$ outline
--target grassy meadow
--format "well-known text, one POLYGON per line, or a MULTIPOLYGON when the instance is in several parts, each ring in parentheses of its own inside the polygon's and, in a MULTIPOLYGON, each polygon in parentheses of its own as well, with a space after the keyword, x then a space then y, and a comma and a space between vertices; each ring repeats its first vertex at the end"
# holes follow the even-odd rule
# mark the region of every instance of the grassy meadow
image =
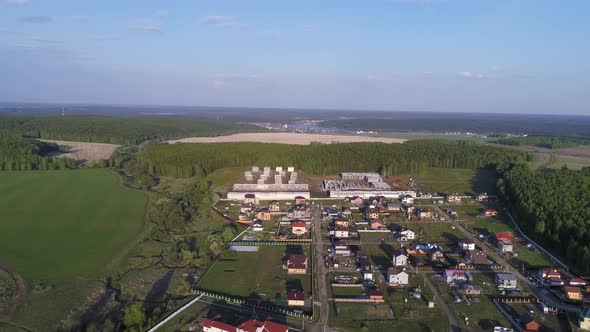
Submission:
POLYGON ((128 189, 121 186, 117 177, 105 169, 90 169, 86 170, 66 171, 0 172, 0 260, 14 267, 29 283, 42 281, 60 285, 76 278, 91 277, 106 267, 128 244, 141 229, 147 196, 141 192, 128 189))

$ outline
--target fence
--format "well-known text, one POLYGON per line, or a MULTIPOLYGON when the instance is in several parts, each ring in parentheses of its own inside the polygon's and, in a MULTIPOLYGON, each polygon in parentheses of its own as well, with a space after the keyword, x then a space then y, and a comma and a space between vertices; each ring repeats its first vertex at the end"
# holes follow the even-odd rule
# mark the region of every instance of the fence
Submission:
POLYGON ((199 289, 193 289, 193 293, 201 294, 205 296, 230 302, 238 304, 247 305, 252 307, 287 315, 290 316, 302 318, 310 320, 313 318, 313 315, 298 312, 280 307, 273 306, 267 305, 260 305, 257 300, 249 301, 243 298, 226 295, 207 290, 199 289))
POLYGON ((274 246, 297 245, 303 245, 307 246, 311 245, 311 241, 300 241, 287 240, 283 241, 233 241, 229 243, 230 245, 235 246, 245 245, 246 246, 274 246))

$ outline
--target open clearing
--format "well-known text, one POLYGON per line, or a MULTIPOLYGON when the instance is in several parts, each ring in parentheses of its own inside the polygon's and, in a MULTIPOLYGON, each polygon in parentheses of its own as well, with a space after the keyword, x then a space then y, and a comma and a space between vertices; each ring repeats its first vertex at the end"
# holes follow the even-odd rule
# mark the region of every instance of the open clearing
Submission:
POLYGON ((375 137, 364 136, 342 135, 303 134, 297 133, 242 133, 225 136, 209 137, 193 137, 167 141, 169 143, 216 143, 239 142, 251 142, 274 143, 286 144, 307 145, 313 142, 328 143, 344 143, 367 142, 396 143, 404 143, 406 139, 395 138, 375 137))
POLYGON ((70 148, 70 152, 66 153, 61 153, 54 156, 66 158, 70 158, 84 162, 100 160, 105 159, 109 159, 114 151, 119 147, 119 145, 102 143, 76 142, 69 141, 47 140, 42 139, 41 141, 57 144, 61 146, 66 146, 70 148))
POLYGON ((93 276, 111 262, 113 258, 121 253, 127 244, 141 229, 147 195, 122 187, 115 175, 104 169, 89 169, 70 171, 0 172, 0 257, 0 261, 10 265, 30 283, 36 283, 42 281, 59 285, 80 277, 93 276))

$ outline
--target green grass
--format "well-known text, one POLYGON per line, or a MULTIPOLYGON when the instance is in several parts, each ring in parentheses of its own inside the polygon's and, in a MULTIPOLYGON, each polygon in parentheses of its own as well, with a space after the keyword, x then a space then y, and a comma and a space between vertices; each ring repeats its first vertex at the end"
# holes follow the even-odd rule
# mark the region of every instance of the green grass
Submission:
POLYGON ((9 172, 0 173, 0 254, 0 260, 12 266, 29 281, 48 281, 56 284, 65 283, 76 278, 93 276, 111 263, 113 256, 118 255, 141 229, 147 196, 143 193, 122 187, 117 177, 108 170, 96 169, 87 170, 61 171, 9 172))
MULTIPOLYGON (((308 273, 304 275, 289 275, 282 267, 283 257, 287 257, 286 246, 260 246, 258 252, 236 252, 226 251, 221 259, 217 261, 198 285, 201 288, 242 297, 257 297, 274 302, 278 294, 281 298, 281 303, 286 305, 286 296, 287 288, 293 284, 301 287, 306 291, 311 291, 311 257, 308 261, 308 273)), ((309 256, 309 248, 304 248, 304 253, 309 256)))
POLYGON ((366 294, 363 290, 362 287, 332 287, 332 292, 335 298, 336 297, 355 297, 366 296, 366 294))
POLYGON ((429 192, 450 193, 457 192, 461 194, 475 194, 481 192, 486 192, 489 194, 495 194, 495 189, 496 177, 494 171, 486 169, 479 169, 477 170, 465 169, 430 168, 421 173, 409 175, 415 182, 419 184, 418 190, 425 192, 429 192))

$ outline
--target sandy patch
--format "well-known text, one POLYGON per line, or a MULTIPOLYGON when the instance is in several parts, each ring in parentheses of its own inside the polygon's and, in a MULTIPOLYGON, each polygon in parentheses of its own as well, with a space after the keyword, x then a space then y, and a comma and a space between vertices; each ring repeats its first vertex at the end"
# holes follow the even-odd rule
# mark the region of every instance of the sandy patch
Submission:
POLYGON ((402 143, 406 141, 405 139, 394 138, 376 137, 345 135, 331 135, 313 134, 291 133, 241 133, 226 136, 208 137, 193 137, 167 141, 169 143, 213 143, 236 142, 254 142, 307 145, 313 142, 330 143, 344 143, 367 142, 396 143, 402 143))
POLYGON ((53 156, 76 159, 83 162, 94 161, 104 159, 109 159, 114 151, 119 147, 119 145, 102 143, 75 142, 69 141, 45 140, 40 140, 43 141, 69 147, 72 152, 59 154, 53 156))

